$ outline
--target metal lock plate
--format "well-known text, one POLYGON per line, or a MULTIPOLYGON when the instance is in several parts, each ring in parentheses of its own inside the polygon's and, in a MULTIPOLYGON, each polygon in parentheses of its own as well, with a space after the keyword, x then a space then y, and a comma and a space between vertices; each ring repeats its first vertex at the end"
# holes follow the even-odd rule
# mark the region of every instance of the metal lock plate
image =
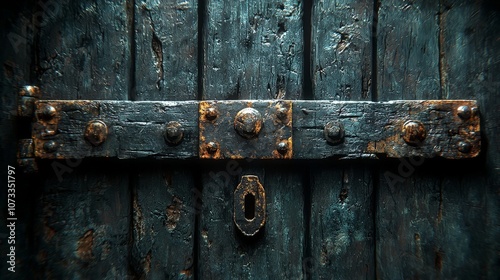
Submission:
POLYGON ((223 158, 238 159, 244 158, 275 159, 289 159, 293 157, 292 134, 292 102, 281 100, 268 101, 246 100, 236 101, 201 101, 199 107, 199 157, 207 159, 219 159, 223 158))

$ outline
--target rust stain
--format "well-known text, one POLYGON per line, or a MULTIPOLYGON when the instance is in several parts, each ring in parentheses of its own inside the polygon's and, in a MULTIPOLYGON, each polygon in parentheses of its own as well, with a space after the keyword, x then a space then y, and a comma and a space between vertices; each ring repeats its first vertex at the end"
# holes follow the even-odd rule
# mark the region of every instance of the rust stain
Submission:
POLYGON ((81 260, 86 261, 91 261, 93 258, 92 247, 93 249, 94 238, 93 233, 94 235, 94 230, 90 229, 92 230, 89 230, 78 240, 77 255, 81 260))
POLYGON ((440 250, 436 250, 435 255, 435 268, 440 271, 441 271, 443 266, 443 259, 444 255, 442 251, 440 250))
POLYGON ((166 224, 167 228, 171 231, 175 229, 177 225, 177 223, 180 219, 182 206, 182 202, 179 198, 175 197, 173 199, 173 204, 169 205, 166 210, 166 218, 167 216, 166 224))
POLYGON ((144 236, 145 232, 145 226, 143 222, 143 217, 142 210, 139 205, 137 200, 137 196, 135 194, 133 202, 133 210, 134 218, 133 216, 134 222, 134 228, 137 235, 137 239, 140 240, 144 236))
POLYGON ((148 275, 150 273, 151 269, 151 265, 152 255, 151 250, 149 250, 146 256, 143 261, 143 268, 146 275, 148 275))

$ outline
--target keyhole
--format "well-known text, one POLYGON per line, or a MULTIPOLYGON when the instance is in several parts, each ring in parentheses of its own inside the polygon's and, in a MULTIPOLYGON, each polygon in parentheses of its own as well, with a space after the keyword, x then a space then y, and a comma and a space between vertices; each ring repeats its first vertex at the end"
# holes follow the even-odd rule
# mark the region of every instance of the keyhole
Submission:
POLYGON ((247 220, 251 220, 254 219, 255 215, 255 197, 253 194, 249 193, 245 195, 245 217, 247 220))

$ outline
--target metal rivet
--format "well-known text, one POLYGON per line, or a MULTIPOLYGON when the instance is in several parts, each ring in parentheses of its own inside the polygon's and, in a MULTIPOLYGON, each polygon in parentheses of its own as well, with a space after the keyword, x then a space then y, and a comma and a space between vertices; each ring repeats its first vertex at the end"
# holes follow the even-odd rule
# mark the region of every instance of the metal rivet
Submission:
POLYGON ((284 120, 287 118, 288 109, 283 107, 282 107, 278 109, 277 110, 276 114, 279 119, 284 120))
POLYGON ((255 138, 259 133, 262 127, 262 117, 260 113, 256 110, 252 108, 246 108, 239 111, 236 116, 234 122, 234 127, 238 134, 247 139, 255 138))
POLYGON ((49 120, 56 116, 56 109, 52 106, 47 104, 45 105, 37 111, 37 115, 38 119, 49 120))
POLYGON ((108 134, 108 129, 106 124, 102 121, 98 120, 94 120, 94 121, 89 122, 86 127, 84 134, 86 140, 94 146, 98 146, 102 144, 106 139, 108 134))
POLYGON ((418 145, 422 143, 425 139, 427 135, 426 134, 426 130, 424 125, 419 121, 410 120, 406 122, 405 122, 403 126, 402 132, 402 136, 404 140, 407 144, 414 145, 418 145))
POLYGON ((281 154, 283 155, 287 153, 288 151, 288 142, 287 140, 283 140, 279 142, 277 146, 277 151, 281 154))
POLYGON ((463 141, 462 141, 458 143, 458 150, 463 153, 469 153, 471 151, 472 147, 470 143, 463 141))
POLYGON ((344 139, 345 133, 344 128, 342 123, 337 121, 331 121, 326 124, 324 128, 324 136, 328 143, 335 144, 341 143, 344 139))
POLYGON ((167 123, 165 133, 165 139, 169 144, 174 145, 178 144, 182 141, 184 134, 184 130, 182 126, 179 122, 174 121, 170 121, 172 122, 167 123))
POLYGON ((50 140, 46 142, 45 142, 43 146, 43 147, 45 151, 50 153, 56 151, 58 147, 57 143, 55 141, 51 140, 50 140))
POLYGON ((217 110, 213 107, 210 107, 206 109, 205 114, 206 119, 211 120, 213 120, 217 118, 218 114, 217 110))
POLYGON ((213 142, 209 142, 208 144, 207 142, 206 148, 208 153, 213 154, 217 152, 218 148, 218 147, 217 143, 213 142))
POLYGON ((461 119, 466 120, 470 118, 471 116, 471 109, 467 106, 463 105, 465 106, 459 106, 457 109, 457 114, 461 119))

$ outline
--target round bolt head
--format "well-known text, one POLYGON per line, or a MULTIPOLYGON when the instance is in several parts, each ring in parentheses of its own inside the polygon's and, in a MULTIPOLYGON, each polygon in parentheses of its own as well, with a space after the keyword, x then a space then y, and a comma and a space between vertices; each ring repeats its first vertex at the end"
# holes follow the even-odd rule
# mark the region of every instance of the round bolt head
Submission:
POLYGON ((216 143, 212 141, 208 143, 207 142, 206 148, 208 152, 208 153, 213 154, 217 152, 218 148, 218 147, 217 143, 216 143))
POLYGON ((344 127, 342 123, 337 121, 331 121, 326 124, 324 128, 324 136, 328 143, 333 144, 337 144, 341 143, 344 139, 345 135, 345 132, 344 127))
POLYGON ((278 109, 277 110, 276 114, 279 119, 284 120, 285 120, 287 116, 288 110, 287 108, 282 107, 278 109))
POLYGON ((284 140, 283 140, 279 142, 277 146, 277 151, 281 154, 283 155, 287 153, 288 151, 288 141, 284 140))
POLYGON ((463 153, 469 153, 471 151, 472 147, 470 143, 463 141, 462 141, 458 143, 458 150, 463 153))
POLYGON ((37 117, 38 119, 49 120, 55 117, 56 113, 57 113, 55 108, 53 106, 46 104, 40 108, 37 112, 37 117))
POLYGON ((471 116, 471 109, 467 106, 463 105, 465 106, 459 106, 457 109, 457 114, 461 119, 466 120, 470 118, 471 116))
POLYGON ((216 119, 218 115, 218 114, 217 110, 213 107, 210 107, 206 109, 205 114, 206 119, 210 120, 211 121, 216 119))
POLYGON ((179 122, 173 121, 172 121, 166 124, 165 139, 168 144, 174 145, 178 144, 182 141, 184 134, 184 130, 182 126, 179 122))
POLYGON ((50 140, 46 142, 45 142, 43 146, 43 147, 45 151, 50 153, 56 151, 58 147, 57 143, 55 141, 51 140, 50 140))
POLYGON ((95 120, 88 123, 85 129, 84 135, 86 140, 91 144, 94 146, 98 146, 102 144, 106 139, 108 134, 108 129, 106 124, 102 121, 98 120, 95 120))
POLYGON ((252 108, 246 108, 239 111, 236 116, 234 122, 234 127, 238 134, 247 139, 255 138, 259 133, 262 127, 262 123, 263 123, 261 114, 256 110, 252 108))
POLYGON ((419 121, 410 120, 406 122, 405 122, 403 126, 402 132, 402 136, 405 142, 410 145, 420 145, 425 139, 427 135, 426 132, 425 126, 419 121))

